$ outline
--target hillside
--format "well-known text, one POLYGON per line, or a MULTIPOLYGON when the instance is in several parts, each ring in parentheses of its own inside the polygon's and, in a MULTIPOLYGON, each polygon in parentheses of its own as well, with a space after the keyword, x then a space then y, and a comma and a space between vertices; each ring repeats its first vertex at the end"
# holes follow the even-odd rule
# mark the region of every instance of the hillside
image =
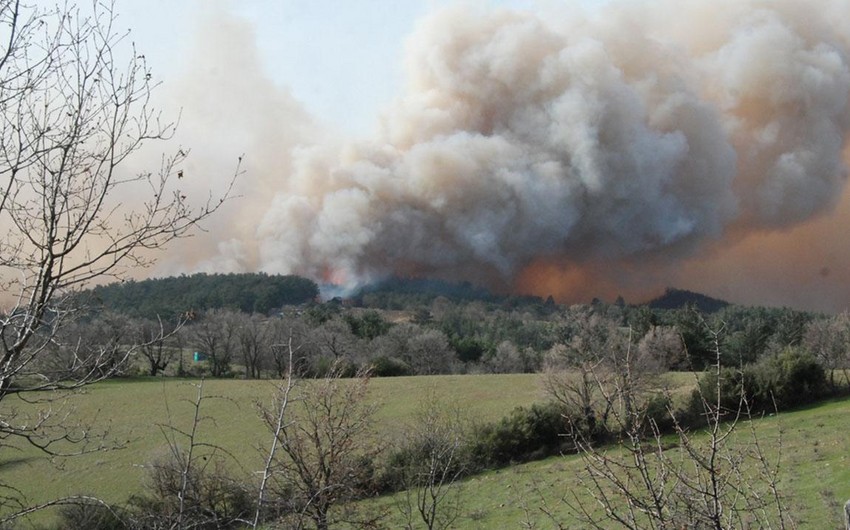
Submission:
POLYGON ((731 305, 726 301, 710 297, 706 295, 686 290, 677 289, 668 287, 664 294, 644 304, 653 309, 670 310, 681 309, 690 306, 695 308, 704 313, 713 313, 731 305))
POLYGON ((156 317, 169 318, 191 311, 200 311, 219 308, 228 308, 250 313, 266 314, 282 306, 306 303, 315 299, 319 292, 316 283, 311 280, 297 276, 270 275, 261 273, 225 274, 199 274, 115 283, 95 287, 80 294, 88 304, 116 311, 132 316, 152 318, 156 317))

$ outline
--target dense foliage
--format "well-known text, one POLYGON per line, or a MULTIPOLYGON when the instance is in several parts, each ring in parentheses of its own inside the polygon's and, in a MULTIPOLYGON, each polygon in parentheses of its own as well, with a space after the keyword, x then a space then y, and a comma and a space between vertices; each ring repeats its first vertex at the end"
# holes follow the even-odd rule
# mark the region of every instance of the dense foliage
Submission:
POLYGON ((85 293, 93 302, 106 308, 132 316, 169 318, 192 311, 197 312, 220 308, 226 308, 249 313, 267 314, 285 305, 308 303, 319 295, 317 284, 311 280, 296 276, 269 275, 261 273, 227 274, 199 274, 116 283, 96 287, 85 293))
POLYGON ((704 313, 713 313, 729 306, 728 302, 701 294, 685 290, 671 288, 667 288, 664 294, 650 301, 647 305, 654 309, 674 310, 689 307, 693 307, 704 313))

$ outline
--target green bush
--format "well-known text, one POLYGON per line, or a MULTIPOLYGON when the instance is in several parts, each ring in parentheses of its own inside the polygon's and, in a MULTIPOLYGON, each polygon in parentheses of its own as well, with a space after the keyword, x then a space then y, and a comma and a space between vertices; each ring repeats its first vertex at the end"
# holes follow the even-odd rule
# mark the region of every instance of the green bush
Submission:
POLYGON ((641 420, 648 429, 654 424, 655 428, 661 433, 672 432, 674 427, 674 422, 670 412, 672 404, 670 397, 663 394, 655 394, 648 399, 643 408, 643 413, 641 420))
POLYGON ((406 362, 396 358, 384 356, 375 357, 371 362, 371 373, 377 377, 387 377, 406 376, 414 374, 411 368, 406 362))
POLYGON ((698 390, 694 391, 687 413, 691 419, 701 416, 703 409, 703 397, 713 404, 718 387, 721 406, 732 413, 737 412, 743 405, 742 397, 746 396, 746 403, 752 413, 761 413, 798 407, 815 401, 828 394, 828 385, 825 370, 811 355, 797 348, 789 348, 776 355, 763 358, 758 362, 738 368, 721 368, 719 386, 716 373, 708 372, 701 378, 698 390))
POLYGON ((816 360, 813 356, 796 348, 790 348, 777 355, 766 358, 753 366, 753 378, 758 392, 755 396, 757 405, 762 409, 771 409, 774 399, 778 409, 782 410, 799 406, 813 402, 828 394, 828 385, 825 370, 816 360))
POLYGON ((559 453, 569 447, 569 440, 565 435, 568 431, 568 424, 563 407, 556 403, 551 402, 546 404, 535 404, 528 408, 522 407, 515 408, 510 415, 497 422, 479 427, 475 437, 477 441, 472 449, 473 459, 482 467, 495 467, 507 465, 511 463, 528 461, 559 453))

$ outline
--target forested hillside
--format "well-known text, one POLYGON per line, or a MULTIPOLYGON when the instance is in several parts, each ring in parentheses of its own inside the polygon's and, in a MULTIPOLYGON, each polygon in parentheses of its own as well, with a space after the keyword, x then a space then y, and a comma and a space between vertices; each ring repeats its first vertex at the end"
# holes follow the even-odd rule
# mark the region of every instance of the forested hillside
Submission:
POLYGON ((166 318, 192 311, 200 312, 212 309, 226 308, 248 313, 266 314, 284 305, 299 304, 314 300, 319 295, 318 286, 312 280, 292 275, 283 276, 260 273, 226 274, 198 274, 116 283, 96 287, 84 293, 89 303, 131 316, 151 318, 158 316, 166 318))

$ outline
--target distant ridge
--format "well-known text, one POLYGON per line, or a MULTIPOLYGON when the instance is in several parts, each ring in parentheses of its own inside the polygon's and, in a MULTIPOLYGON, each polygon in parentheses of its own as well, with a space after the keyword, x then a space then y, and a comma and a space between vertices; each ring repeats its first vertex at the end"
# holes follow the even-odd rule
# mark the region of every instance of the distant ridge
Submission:
POLYGON ((646 303, 647 306, 653 309, 666 309, 673 310, 691 306, 705 313, 714 313, 730 305, 727 301, 710 297, 706 295, 686 290, 677 289, 668 287, 664 294, 646 303))
POLYGON ((263 273, 198 274, 114 283, 95 287, 80 294, 87 303, 136 317, 154 318, 158 316, 168 318, 191 311, 202 311, 219 308, 226 308, 249 313, 253 312, 266 314, 284 305, 308 303, 318 297, 318 287, 314 281, 294 275, 271 275, 263 273))
POLYGON ((351 297, 359 305, 376 308, 389 309, 419 304, 429 304, 439 297, 443 297, 455 302, 467 302, 478 301, 497 304, 507 308, 538 306, 546 306, 551 309, 556 305, 537 296, 514 294, 496 294, 485 288, 468 282, 452 282, 429 278, 411 278, 392 277, 364 287, 351 297))

